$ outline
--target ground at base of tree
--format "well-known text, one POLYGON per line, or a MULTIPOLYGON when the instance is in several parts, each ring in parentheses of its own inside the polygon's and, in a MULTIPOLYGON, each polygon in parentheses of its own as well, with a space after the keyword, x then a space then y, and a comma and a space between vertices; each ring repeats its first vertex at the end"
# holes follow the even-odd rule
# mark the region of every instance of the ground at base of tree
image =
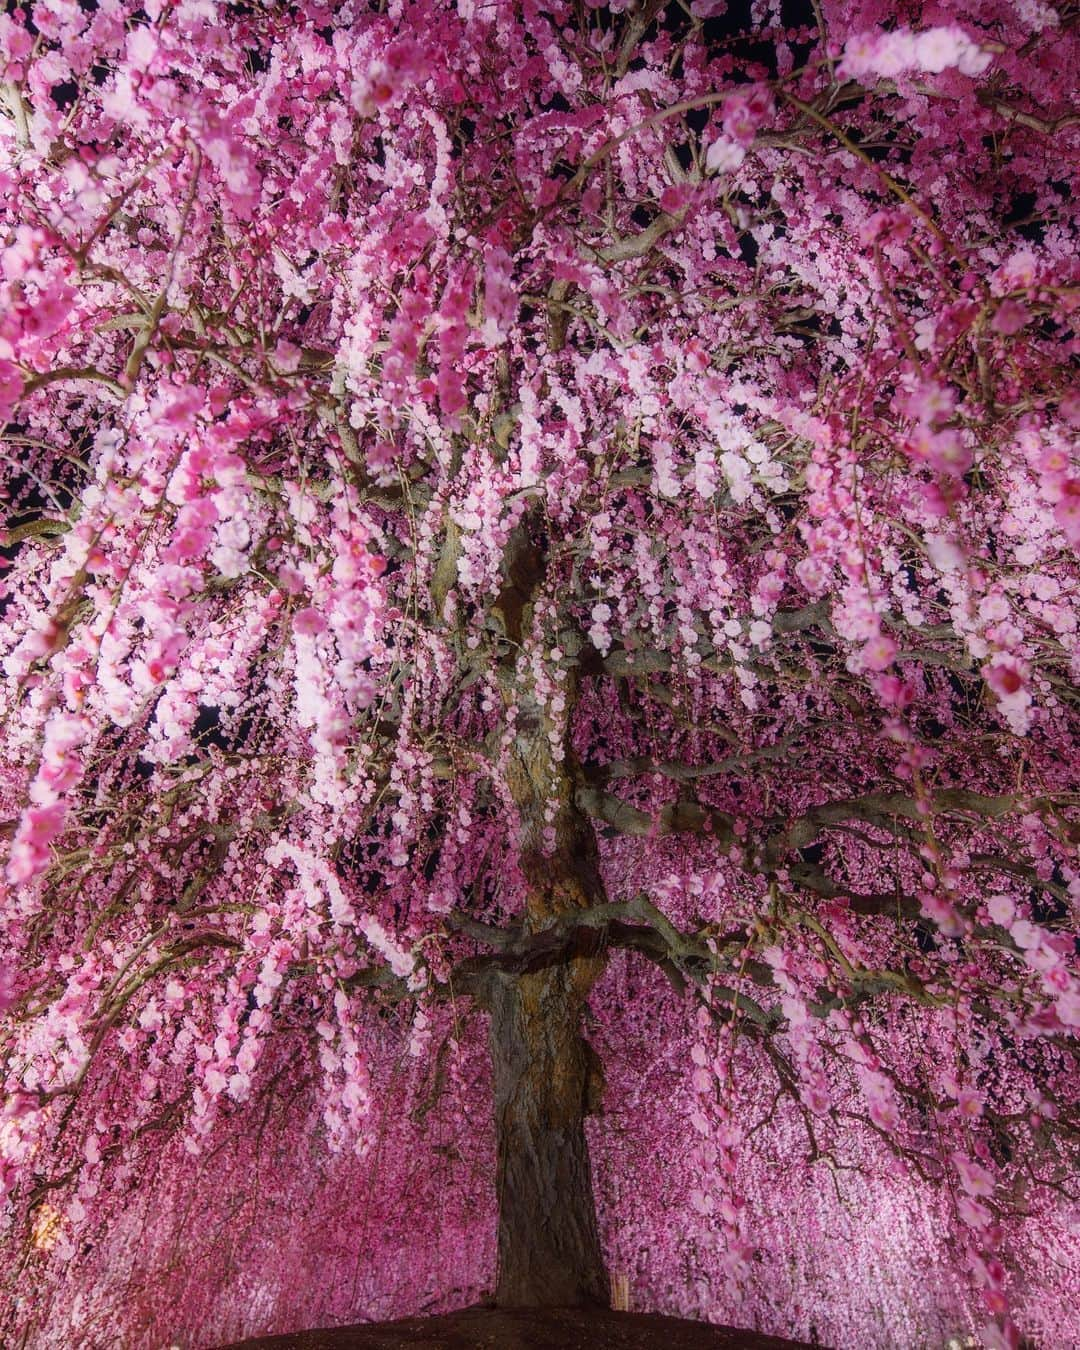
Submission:
POLYGON ((247 1340, 232 1350, 550 1350, 744 1350, 804 1350, 806 1344, 746 1331, 676 1318, 592 1308, 532 1309, 507 1310, 472 1306, 438 1317, 413 1318, 394 1322, 311 1331, 247 1340))

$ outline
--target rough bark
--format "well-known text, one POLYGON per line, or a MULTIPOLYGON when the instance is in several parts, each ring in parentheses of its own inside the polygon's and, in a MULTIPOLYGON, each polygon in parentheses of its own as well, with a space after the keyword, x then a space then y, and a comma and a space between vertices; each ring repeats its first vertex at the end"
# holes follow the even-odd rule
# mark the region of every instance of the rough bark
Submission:
POLYGON ((571 967, 591 962, 576 962, 535 973, 498 979, 492 991, 490 1035, 494 1082, 499 1220, 496 1302, 501 1306, 559 1306, 608 1301, 608 1282, 600 1246, 584 1120, 596 1097, 596 1060, 580 1033, 582 975, 571 967))
MULTIPOLYGON (((602 1081, 597 1058, 580 1033, 587 995, 604 965, 604 953, 574 956, 539 969, 493 971, 481 997, 489 1012, 497 1147, 498 1263, 496 1303, 507 1308, 609 1303, 609 1288, 599 1240, 584 1119, 598 1107, 602 1081)), ((539 515, 514 530, 503 559, 503 589, 489 611, 489 623, 511 643, 497 671, 508 706, 516 710, 516 734, 507 765, 507 784, 519 813, 519 867, 525 886, 522 937, 535 936, 567 914, 605 902, 594 830, 574 800, 577 774, 570 745, 552 754, 553 731, 543 698, 536 698, 518 648, 531 630, 534 603, 547 575, 547 530, 539 515)), ((576 694, 575 677, 568 672, 563 694, 572 709, 576 694)))
MULTIPOLYGON (((609 1303, 609 1286, 600 1246, 584 1122, 587 1114, 598 1109, 603 1084, 598 1059, 580 1033, 587 994, 604 966, 604 953, 576 956, 540 969, 495 975, 489 992, 491 1054, 493 1059, 499 1219, 496 1303, 507 1308, 609 1303)), ((539 933, 564 915, 605 902, 594 831, 572 799, 573 786, 567 764, 553 764, 542 718, 529 719, 518 738, 509 783, 521 812, 521 869, 527 889, 524 919, 525 933, 539 933), (555 849, 542 847, 544 802, 556 800, 555 849)))

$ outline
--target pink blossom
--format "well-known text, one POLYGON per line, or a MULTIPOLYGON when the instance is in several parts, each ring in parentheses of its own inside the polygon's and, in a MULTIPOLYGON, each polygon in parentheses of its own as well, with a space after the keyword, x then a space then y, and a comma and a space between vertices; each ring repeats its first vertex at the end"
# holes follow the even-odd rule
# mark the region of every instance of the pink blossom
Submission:
POLYGON ((325 631, 327 627, 325 616, 315 609, 308 607, 297 612, 293 618, 293 626, 295 631, 304 636, 313 637, 325 631))
POLYGON ((172 395, 165 394, 159 417, 161 425, 177 431, 189 430, 203 404, 204 396, 200 389, 190 386, 172 395))
POLYGON ((915 701, 915 689, 909 682, 898 676, 889 676, 881 675, 874 683, 875 690, 884 705, 901 710, 910 706, 915 701))
POLYGON ((959 1176, 962 1187, 968 1195, 976 1199, 989 1196, 994 1192, 994 1181, 990 1173, 983 1167, 962 1153, 954 1152, 951 1156, 953 1164, 959 1176))
POLYGON ((1071 1028, 1080 1028, 1080 985, 1073 985, 1062 992, 1055 1001, 1056 1012, 1062 1024, 1071 1028))
POLYGON ((1068 478, 1061 485, 1059 491, 1059 499, 1054 511, 1054 521, 1065 535, 1068 542, 1075 549, 1080 549, 1080 478, 1068 478))
POLYGON ((982 50, 956 26, 929 28, 917 34, 903 28, 888 32, 864 32, 850 38, 845 46, 842 66, 845 72, 855 78, 868 75, 892 77, 910 69, 920 69, 929 73, 937 74, 951 67, 958 67, 964 75, 974 76, 982 73, 991 62, 991 54, 982 50))
POLYGON ((745 147, 728 135, 722 135, 711 143, 706 154, 705 163, 707 169, 713 173, 724 174, 732 173, 739 168, 745 158, 745 147))
POLYGON ((1006 336, 1011 336, 1021 331, 1026 325, 1029 319, 1028 310, 1020 303, 1011 299, 1005 299, 997 308, 991 321, 991 326, 994 331, 1006 336))
POLYGON ((49 847, 62 829, 67 812, 65 803, 60 800, 42 805, 33 805, 26 808, 20 817, 7 868, 7 879, 14 884, 24 883, 45 869, 49 861, 49 847))
POLYGON ((1012 924, 1015 913, 1015 903, 1009 896, 999 894, 990 897, 987 904, 990 917, 993 922, 1007 928, 1012 924))
POLYGON ((228 1079, 219 1067, 212 1067, 207 1069, 203 1079, 208 1091, 214 1096, 220 1095, 228 1087, 228 1079))
POLYGON ((976 1119, 982 1114, 985 1101, 984 1095, 971 1089, 963 1089, 958 1093, 957 1104, 960 1115, 967 1118, 976 1119))
POLYGON ((1000 656, 984 668, 984 676, 988 685, 1002 699, 1018 695, 1025 687, 1025 674, 1020 664, 1006 656, 1000 656))
POLYGON ((967 40, 959 29, 938 27, 926 30, 916 38, 913 51, 914 62, 924 70, 933 73, 938 73, 953 65, 958 65, 967 47, 967 40))
POLYGON ((10 415, 22 391, 23 381, 15 364, 8 360, 0 359, 0 413, 6 420, 10 415))
POLYGON ((1023 919, 1013 921, 1009 929, 1010 934, 1019 947, 1023 949, 1029 949, 1037 947, 1042 941, 1041 930, 1035 925, 1023 919))
POLYGON ((898 649, 896 643, 890 638, 882 633, 866 641, 860 652, 861 661, 865 668, 874 671, 881 671, 886 669, 895 659, 898 649))
POLYGON ((992 1222, 992 1215, 990 1210, 967 1194, 958 1195, 956 1203, 957 1213, 962 1222, 975 1229, 984 1229, 992 1222))

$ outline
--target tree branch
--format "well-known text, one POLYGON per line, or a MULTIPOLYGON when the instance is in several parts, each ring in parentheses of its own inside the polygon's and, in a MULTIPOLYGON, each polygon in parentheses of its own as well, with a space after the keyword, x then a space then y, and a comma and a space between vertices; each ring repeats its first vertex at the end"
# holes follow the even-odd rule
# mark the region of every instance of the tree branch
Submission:
POLYGON ((733 818, 725 812, 707 807, 688 799, 681 799, 667 805, 655 816, 634 807, 614 795, 586 786, 578 787, 575 797, 578 806, 585 814, 601 820, 621 834, 649 837, 659 837, 672 834, 691 833, 708 835, 724 846, 730 846, 735 840, 733 818))

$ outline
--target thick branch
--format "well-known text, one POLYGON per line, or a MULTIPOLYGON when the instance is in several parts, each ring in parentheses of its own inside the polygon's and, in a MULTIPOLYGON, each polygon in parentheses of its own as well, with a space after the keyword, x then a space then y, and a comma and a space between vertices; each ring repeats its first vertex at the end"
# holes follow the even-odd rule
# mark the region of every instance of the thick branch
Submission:
POLYGON ((721 846, 730 846, 735 840, 732 817, 725 812, 705 807, 695 801, 682 799, 664 806, 656 816, 636 808, 612 794, 585 786, 577 788, 575 800, 580 809, 593 818, 601 820, 621 834, 650 837, 684 833, 711 835, 721 846))
POLYGON ((791 852, 807 846, 825 829, 855 819, 897 833, 910 833, 901 821, 916 823, 938 816, 973 816, 986 820, 996 820, 1015 812, 1023 805, 1030 807, 1053 799, 1045 798, 1034 799, 1018 794, 991 796, 961 789, 949 789, 937 793, 931 800, 928 815, 916 799, 901 793, 873 793, 816 806, 768 837, 762 855, 762 865, 768 869, 775 867, 791 852))

